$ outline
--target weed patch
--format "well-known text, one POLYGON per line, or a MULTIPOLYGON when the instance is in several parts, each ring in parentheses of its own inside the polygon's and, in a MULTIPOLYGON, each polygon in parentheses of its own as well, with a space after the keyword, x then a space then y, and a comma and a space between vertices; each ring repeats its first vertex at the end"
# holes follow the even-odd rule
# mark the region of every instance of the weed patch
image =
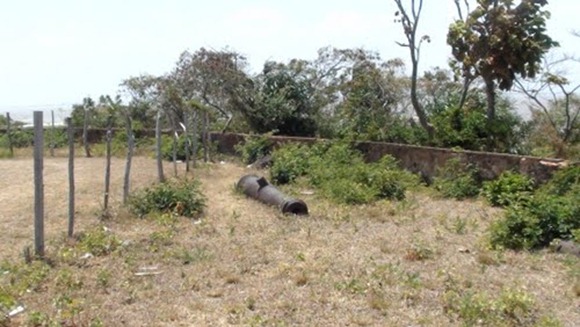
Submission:
POLYGON ((464 165, 459 159, 453 158, 447 161, 443 166, 438 169, 434 182, 434 187, 444 198, 454 198, 460 200, 477 196, 479 194, 481 182, 476 168, 470 165, 464 165))
POLYGON ((274 163, 270 171, 272 180, 278 183, 286 183, 295 181, 299 177, 305 175, 311 185, 318 188, 324 196, 339 203, 352 204, 362 204, 369 203, 382 199, 388 199, 401 200, 405 198, 405 192, 408 188, 418 184, 418 178, 414 175, 399 168, 395 159, 390 156, 385 156, 376 163, 365 163, 361 153, 355 150, 347 143, 340 142, 335 144, 322 143, 311 146, 288 145, 277 150, 273 153, 274 163))
POLYGON ((205 206, 205 198, 200 189, 200 183, 196 180, 189 180, 175 180, 168 182, 156 184, 139 191, 130 198, 129 204, 131 211, 140 217, 146 216, 151 213, 173 213, 180 216, 193 217, 197 216, 202 213, 205 206))

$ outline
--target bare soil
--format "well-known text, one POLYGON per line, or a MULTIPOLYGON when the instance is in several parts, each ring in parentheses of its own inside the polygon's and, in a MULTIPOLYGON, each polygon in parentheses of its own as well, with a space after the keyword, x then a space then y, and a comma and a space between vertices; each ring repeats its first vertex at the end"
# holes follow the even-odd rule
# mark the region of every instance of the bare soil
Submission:
MULTIPOLYGON (((105 227, 124 242, 122 248, 107 256, 61 261, 51 268, 41 286, 21 295, 19 299, 26 311, 11 320, 14 325, 30 324, 35 314, 66 325, 143 326, 221 326, 228 325, 309 326, 461 326, 466 322, 449 308, 452 294, 477 294, 495 300, 503 294, 526 294, 533 303, 534 317, 556 318, 563 326, 580 326, 580 298, 576 286, 579 266, 577 258, 545 251, 535 252, 489 251, 485 245, 486 229, 502 212, 479 201, 453 201, 433 198, 427 191, 411 192, 403 202, 385 202, 364 206, 339 206, 325 200, 301 186, 283 187, 284 191, 306 200, 311 213, 308 217, 283 216, 278 211, 235 192, 234 185, 242 175, 252 172, 268 176, 263 170, 257 172, 233 163, 201 165, 192 175, 200 180, 208 202, 204 215, 198 219, 180 218, 175 225, 168 226, 150 219, 139 219, 128 214, 121 204, 124 159, 113 160, 112 195, 112 218, 101 222, 105 162, 103 158, 78 158, 76 162, 77 232, 105 227), (61 305, 65 295, 69 301, 67 306, 61 305)), ((0 225, 5 230, 0 236, 1 259, 20 262, 22 249, 33 242, 33 180, 31 159, 0 159, 0 225)), ((67 160, 63 158, 45 158, 45 192, 47 253, 55 257, 60 253, 67 224, 67 160)), ((134 158, 132 190, 154 183, 156 171, 154 159, 134 158)), ((166 174, 173 172, 171 164, 166 163, 166 174)), ((184 178, 185 174, 181 165, 178 178, 184 178)), ((524 321, 512 325, 533 325, 524 321)))

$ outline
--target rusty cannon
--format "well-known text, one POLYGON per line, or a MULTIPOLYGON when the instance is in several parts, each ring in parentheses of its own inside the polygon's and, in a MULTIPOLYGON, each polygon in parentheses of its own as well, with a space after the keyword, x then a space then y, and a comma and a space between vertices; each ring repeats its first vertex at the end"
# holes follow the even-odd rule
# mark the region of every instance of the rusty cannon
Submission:
POLYGON ((263 177, 261 177, 254 175, 246 175, 241 178, 237 184, 237 188, 245 194, 264 203, 278 207, 283 213, 292 213, 298 215, 308 215, 308 208, 304 201, 298 199, 294 199, 286 196, 263 177))

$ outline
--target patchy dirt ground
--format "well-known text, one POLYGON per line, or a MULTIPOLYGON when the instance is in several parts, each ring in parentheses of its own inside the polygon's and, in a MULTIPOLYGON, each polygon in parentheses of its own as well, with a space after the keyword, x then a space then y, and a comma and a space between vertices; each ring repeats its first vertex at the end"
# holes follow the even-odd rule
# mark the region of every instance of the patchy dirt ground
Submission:
MULTIPOLYGON (((505 314, 505 326, 559 326, 580 326, 580 296, 574 286, 580 273, 577 258, 546 252, 531 253, 493 252, 485 249, 484 235, 489 224, 500 212, 479 201, 454 201, 433 199, 426 191, 411 193, 403 202, 381 202, 374 205, 351 207, 334 205, 299 186, 284 188, 288 192, 302 198, 309 204, 311 215, 307 217, 282 216, 275 208, 267 207, 234 191, 234 184, 248 169, 232 163, 203 165, 193 174, 200 179, 207 198, 207 211, 199 221, 181 218, 171 226, 156 221, 131 217, 120 205, 124 160, 114 159, 112 190, 113 218, 99 222, 103 190, 104 158, 80 158, 76 161, 77 191, 77 231, 94 230, 101 223, 124 243, 120 249, 107 256, 63 259, 62 236, 67 230, 67 161, 63 158, 47 158, 45 162, 46 216, 47 251, 58 264, 44 268, 42 281, 33 289, 22 293, 18 300, 27 309, 12 319, 11 324, 22 325, 48 321, 81 326, 208 326, 236 325, 299 326, 453 326, 485 324, 490 315, 505 314), (139 275, 147 267, 152 274, 139 275)), ((23 247, 32 244, 33 184, 31 159, 0 160, 0 223, 4 230, 0 237, 1 258, 11 262, 23 262, 19 256, 23 247)), ((133 166, 132 189, 148 185, 155 180, 155 161, 147 158, 136 158, 133 166)), ((171 165, 166 163, 166 173, 171 172, 171 165)), ((181 166, 179 176, 185 176, 181 166)))

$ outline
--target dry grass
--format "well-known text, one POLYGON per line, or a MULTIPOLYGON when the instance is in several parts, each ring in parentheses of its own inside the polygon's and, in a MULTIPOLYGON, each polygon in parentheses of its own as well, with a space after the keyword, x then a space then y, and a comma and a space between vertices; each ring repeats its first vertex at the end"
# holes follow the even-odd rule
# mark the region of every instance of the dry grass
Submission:
MULTIPOLYGON (((577 259, 547 252, 533 253, 495 252, 487 250, 483 240, 486 228, 500 211, 475 201, 432 200, 425 192, 412 193, 404 202, 384 202, 363 206, 338 206, 312 195, 299 195, 309 204, 311 216, 302 218, 287 216, 235 192, 233 186, 242 175, 251 171, 231 163, 206 165, 195 171, 208 198, 206 214, 198 221, 181 218, 169 224, 149 219, 134 219, 120 206, 123 160, 113 161, 113 218, 101 223, 123 244, 111 254, 84 259, 69 255, 74 246, 65 246, 61 235, 66 229, 67 206, 66 158, 46 158, 45 170, 48 252, 56 264, 45 268, 45 277, 29 292, 23 291, 18 300, 26 306, 26 311, 12 319, 14 325, 46 320, 87 325, 166 326, 267 325, 288 326, 462 326, 465 322, 455 301, 469 301, 467 294, 496 299, 507 292, 522 292, 533 301, 533 318, 554 316, 564 326, 580 326, 580 301, 577 282, 579 265, 577 259), (138 272, 152 273, 137 277, 138 272)), ((3 258, 20 263, 18 256, 24 246, 31 243, 33 202, 32 159, 7 159, 0 161, 0 200, 2 204, 0 222, 6 231, 0 237, 3 258)), ((102 158, 80 158, 76 161, 78 231, 95 231, 101 209, 104 162, 102 158)), ((149 159, 136 157, 133 172, 133 189, 147 185, 155 180, 155 162, 149 159)), ((300 194, 299 187, 286 187, 285 192, 300 194)))

